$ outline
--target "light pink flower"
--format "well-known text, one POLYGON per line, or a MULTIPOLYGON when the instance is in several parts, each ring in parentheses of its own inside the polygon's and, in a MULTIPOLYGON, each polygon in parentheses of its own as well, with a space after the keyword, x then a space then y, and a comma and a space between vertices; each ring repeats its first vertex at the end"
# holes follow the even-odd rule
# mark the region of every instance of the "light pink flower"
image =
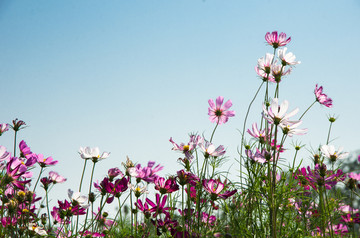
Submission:
POLYGON ((205 143, 200 143, 199 146, 203 151, 205 153, 205 157, 210 156, 217 157, 222 155, 226 153, 225 148, 221 145, 217 147, 216 147, 211 143, 207 141, 203 142, 205 143))
POLYGON ((286 71, 285 68, 283 65, 275 65, 275 64, 271 66, 271 72, 274 78, 274 81, 277 83, 281 82, 281 79, 282 77, 290 74, 292 70, 292 68, 288 68, 286 71))
POLYGON ((6 130, 7 132, 9 128, 9 124, 3 123, 1 124, 0 125, 0 137, 6 130))
POLYGON ((231 117, 235 116, 235 115, 234 111, 228 111, 228 110, 232 105, 232 104, 231 100, 228 100, 223 106, 224 97, 220 96, 216 99, 216 105, 212 99, 209 99, 208 102, 210 107, 208 109, 208 114, 210 117, 210 121, 213 122, 220 124, 226 123, 227 122, 229 117, 231 117))
POLYGON ((316 100, 321 104, 327 107, 331 108, 332 106, 332 99, 327 96, 327 95, 323 93, 323 88, 321 85, 318 89, 318 85, 317 83, 314 91, 315 97, 316 95, 316 100))
POLYGON ((282 32, 278 35, 278 32, 276 31, 271 32, 273 33, 268 32, 266 33, 265 38, 265 39, 269 45, 273 46, 275 49, 279 47, 284 46, 290 42, 291 41, 291 37, 290 36, 287 40, 286 38, 286 34, 282 32))
POLYGON ((237 190, 229 191, 223 191, 225 187, 225 184, 220 182, 219 180, 215 180, 211 179, 209 180, 203 180, 202 183, 204 189, 209 193, 210 193, 211 197, 212 200, 216 200, 218 196, 219 197, 223 199, 225 199, 233 195, 237 192, 237 190))
POLYGON ((51 171, 49 173, 49 178, 54 184, 57 183, 62 183, 66 181, 67 179, 57 173, 58 172, 51 171))
POLYGON ((308 129, 298 129, 296 128, 302 124, 302 121, 284 121, 284 122, 280 124, 280 126, 282 129, 284 134, 286 134, 291 137, 294 135, 302 135, 306 134, 307 130, 308 129))

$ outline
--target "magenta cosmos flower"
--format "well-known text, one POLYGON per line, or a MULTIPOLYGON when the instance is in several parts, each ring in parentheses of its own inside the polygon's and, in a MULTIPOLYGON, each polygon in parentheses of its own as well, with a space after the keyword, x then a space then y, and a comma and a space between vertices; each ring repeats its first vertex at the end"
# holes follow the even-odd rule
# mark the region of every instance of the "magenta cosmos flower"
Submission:
POLYGON ((208 102, 210 107, 208 109, 208 114, 210 117, 210 121, 218 124, 222 124, 227 122, 229 117, 231 117, 235 116, 235 112, 233 111, 228 111, 228 110, 232 105, 232 104, 231 100, 228 100, 223 106, 224 97, 220 96, 216 99, 216 105, 212 99, 209 99, 208 102))
POLYGON ((317 83, 314 91, 314 93, 316 97, 316 101, 317 101, 321 104, 327 107, 331 108, 332 106, 332 99, 327 96, 327 95, 323 93, 323 88, 321 85, 318 89, 318 85, 317 83))
POLYGON ((265 38, 265 39, 269 45, 273 46, 275 49, 279 47, 287 45, 291 40, 291 37, 290 37, 286 39, 286 34, 282 32, 278 35, 278 32, 276 31, 271 32, 273 33, 268 32, 266 33, 265 38))
POLYGON ((54 160, 53 159, 52 157, 44 158, 43 154, 39 154, 36 156, 37 160, 37 161, 41 168, 42 167, 46 167, 57 164, 59 162, 54 160))

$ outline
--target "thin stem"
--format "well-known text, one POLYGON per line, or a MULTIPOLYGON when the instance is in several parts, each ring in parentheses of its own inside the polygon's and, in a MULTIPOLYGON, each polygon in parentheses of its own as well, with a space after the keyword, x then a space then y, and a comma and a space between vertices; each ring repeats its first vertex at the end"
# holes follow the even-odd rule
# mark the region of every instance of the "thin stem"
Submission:
POLYGON ((17 131, 15 131, 14 142, 14 157, 16 157, 16 143, 17 135, 17 131))
MULTIPOLYGON (((89 191, 88 196, 90 197, 92 184, 93 176, 96 163, 97 162, 93 162, 93 166, 92 169, 90 182, 89 187, 89 191)), ((89 212, 90 209, 88 207, 86 214, 84 226, 84 228, 86 227, 87 219, 89 212)), ((93 201, 91 201, 91 206, 93 203, 93 201)))
POLYGON ((34 187, 33 192, 34 192, 36 188, 38 183, 43 170, 43 168, 42 166, 37 180, 34 187))
POLYGON ((330 122, 330 124, 327 138, 326 145, 328 145, 330 137, 330 134, 333 122, 330 122))
POLYGON ((299 119, 300 121, 302 118, 308 111, 317 101, 316 99, 306 110, 301 116, 299 119))
POLYGON ((79 188, 79 192, 81 192, 82 183, 83 181, 84 174, 87 162, 88 159, 85 159, 84 165, 81 178, 79 188))

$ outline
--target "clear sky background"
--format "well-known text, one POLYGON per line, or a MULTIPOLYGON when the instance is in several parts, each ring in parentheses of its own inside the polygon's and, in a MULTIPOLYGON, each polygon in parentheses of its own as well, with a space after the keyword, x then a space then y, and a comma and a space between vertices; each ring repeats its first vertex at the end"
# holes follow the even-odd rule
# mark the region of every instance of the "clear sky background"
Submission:
MULTIPOLYGON (((226 147, 229 161, 224 170, 230 167, 236 176, 238 165, 235 160, 240 142, 242 126, 248 104, 261 82, 254 70, 257 60, 273 49, 265 43, 265 32, 277 30, 293 38, 287 50, 294 53, 301 62, 281 84, 280 101, 287 99, 290 103, 290 109, 300 108, 299 116, 315 99, 313 92, 316 82, 324 86, 324 91, 334 100, 334 107, 330 109, 316 104, 304 119, 303 128, 309 128, 307 136, 295 136, 286 146, 293 140, 306 144, 309 150, 325 143, 328 127, 327 115, 340 116, 334 125, 331 138, 336 147, 342 146, 349 152, 359 149, 359 106, 360 0, 328 1, 321 0, 287 1, 264 0, 252 1, 218 0, 192 0, 94 1, 88 0, 64 1, 18 1, 2 0, 0 4, 0 33, 1 123, 10 123, 15 117, 25 121, 28 127, 20 132, 18 140, 24 139, 34 152, 50 156, 59 161, 57 166, 46 171, 55 170, 69 179, 55 191, 59 199, 64 199, 67 188, 77 189, 83 164, 78 152, 80 146, 98 146, 100 150, 111 152, 111 157, 98 163, 94 178, 101 180, 110 167, 120 167, 127 155, 135 162, 145 165, 151 159, 165 166, 161 175, 173 174, 180 168, 176 162, 179 155, 171 150, 170 137, 179 142, 188 142, 188 132, 199 132, 209 138, 214 126, 207 118, 208 99, 221 95, 232 100, 236 116, 218 128, 213 142, 217 145, 222 144, 226 147)), ((262 95, 254 103, 247 127, 260 119, 262 95)), ((0 137, 0 143, 12 151, 13 145, 13 132, 9 131, 0 137)), ((304 149, 301 158, 308 159, 311 154, 304 149)))

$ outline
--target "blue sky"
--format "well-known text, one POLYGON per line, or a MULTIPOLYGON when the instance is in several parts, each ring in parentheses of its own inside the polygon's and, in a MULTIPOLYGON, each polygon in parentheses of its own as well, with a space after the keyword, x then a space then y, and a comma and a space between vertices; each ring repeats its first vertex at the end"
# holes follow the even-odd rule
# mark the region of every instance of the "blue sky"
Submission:
MULTIPOLYGON (((214 143, 224 145, 228 150, 229 162, 223 170, 234 164, 233 169, 238 167, 235 160, 244 118, 248 104, 261 82, 254 70, 258 58, 273 50, 265 44, 265 32, 277 30, 293 38, 287 50, 294 53, 301 62, 281 84, 280 99, 290 101, 290 110, 298 106, 302 113, 314 100, 313 92, 316 82, 324 86, 324 90, 334 101, 334 107, 330 109, 316 104, 304 119, 303 127, 308 128, 310 132, 305 136, 298 136, 293 139, 314 148, 325 142, 328 127, 327 114, 339 116, 332 132, 335 147, 343 146, 349 152, 360 148, 357 138, 360 132, 358 124, 360 76, 357 72, 360 49, 360 30, 357 26, 360 21, 360 2, 356 0, 334 1, 278 1, 266 0, 258 1, 212 0, 154 1, 84 1, 0 1, 0 74, 2 85, 2 113, 1 122, 11 122, 15 117, 24 120, 29 126, 20 133, 20 139, 24 139, 35 153, 41 153, 60 161, 53 169, 73 181, 59 186, 58 194, 68 188, 76 189, 83 163, 77 152, 80 146, 98 146, 103 151, 111 151, 111 156, 97 165, 95 179, 101 179, 110 167, 120 167, 127 155, 134 161, 145 164, 152 159, 165 166, 162 175, 175 173, 178 168, 176 160, 180 155, 171 151, 170 136, 177 142, 187 142, 189 132, 199 132, 209 138, 214 125, 207 118, 207 100, 221 95, 232 100, 236 116, 220 127, 216 133, 214 143)), ((247 126, 260 119, 261 98, 254 103, 247 126)), ((1 144, 12 149, 13 133, 9 132, 0 137, 1 144)), ((305 149, 302 158, 307 159, 310 155, 305 149)))

